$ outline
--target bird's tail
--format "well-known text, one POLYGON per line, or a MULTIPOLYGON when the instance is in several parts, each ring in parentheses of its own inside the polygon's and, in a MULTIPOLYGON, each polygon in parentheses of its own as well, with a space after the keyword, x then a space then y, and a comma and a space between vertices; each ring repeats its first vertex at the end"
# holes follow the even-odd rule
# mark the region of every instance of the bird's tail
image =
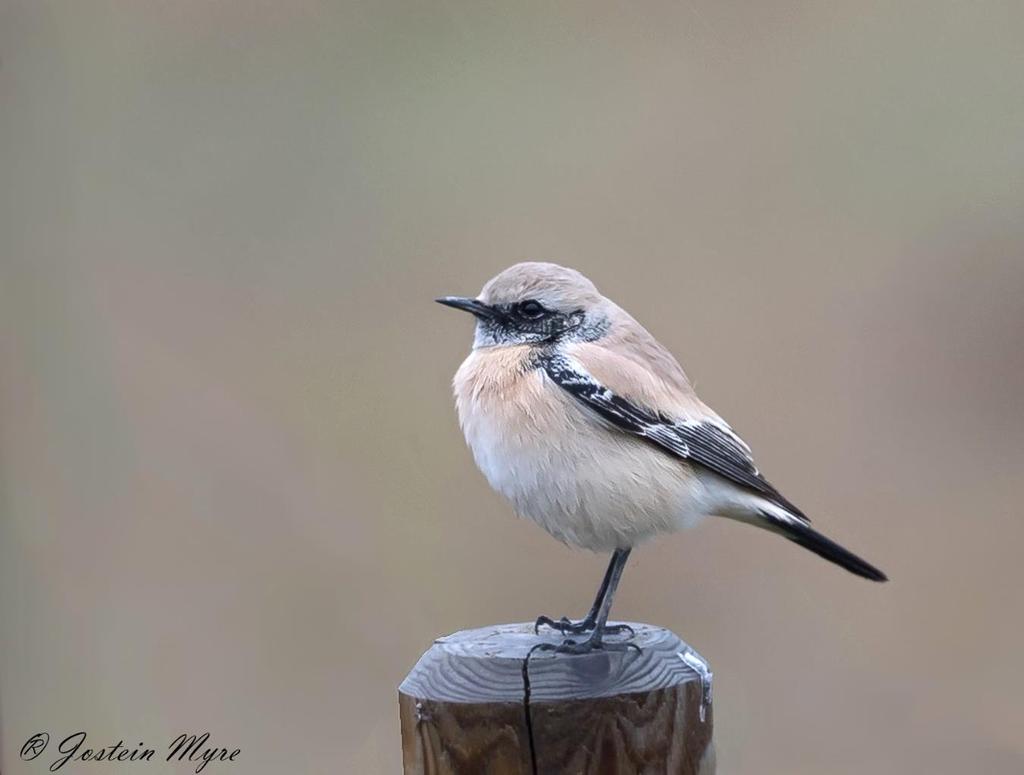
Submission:
POLYGON ((771 501, 763 497, 746 494, 739 496, 733 493, 731 499, 718 507, 717 514, 776 533, 854 574, 876 582, 888 581, 887 576, 883 572, 811 527, 809 519, 787 502, 771 501))
POLYGON ((802 522, 792 521, 781 522, 773 517, 768 517, 772 524, 769 528, 797 544, 859 576, 877 582, 883 582, 889 580, 883 572, 830 539, 802 522))

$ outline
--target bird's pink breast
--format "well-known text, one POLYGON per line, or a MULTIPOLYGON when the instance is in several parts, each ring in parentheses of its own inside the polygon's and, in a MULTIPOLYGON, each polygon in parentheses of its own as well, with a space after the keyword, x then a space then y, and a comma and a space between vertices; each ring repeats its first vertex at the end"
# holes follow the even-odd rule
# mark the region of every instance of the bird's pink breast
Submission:
POLYGON ((517 513, 538 523, 555 537, 569 544, 602 552, 633 545, 657 533, 677 530, 688 515, 695 514, 694 480, 686 464, 605 425, 576 404, 573 399, 538 370, 524 368, 529 348, 491 348, 473 351, 458 371, 454 383, 459 420, 476 462, 492 487, 507 498, 517 513))

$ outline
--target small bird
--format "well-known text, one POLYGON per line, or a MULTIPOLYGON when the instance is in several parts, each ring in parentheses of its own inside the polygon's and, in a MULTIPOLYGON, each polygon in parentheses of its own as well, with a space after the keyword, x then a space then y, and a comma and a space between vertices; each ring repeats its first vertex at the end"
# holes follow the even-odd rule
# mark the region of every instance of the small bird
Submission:
POLYGON ((459 421, 476 463, 494 489, 507 498, 520 516, 531 519, 565 544, 613 554, 592 608, 581 621, 539 617, 536 623, 573 635, 590 634, 584 641, 568 639, 554 650, 572 653, 622 649, 625 644, 603 640, 629 627, 607 625, 613 597, 632 547, 651 537, 694 526, 708 516, 724 516, 774 532, 865 579, 886 581, 882 572, 810 527, 809 518, 765 479, 754 464, 750 448, 724 420, 698 398, 678 361, 634 318, 599 292, 592 282, 575 270, 550 263, 525 262, 509 267, 487 282, 477 298, 448 296, 436 301, 470 313, 477 319, 472 350, 455 375, 453 384, 459 421))

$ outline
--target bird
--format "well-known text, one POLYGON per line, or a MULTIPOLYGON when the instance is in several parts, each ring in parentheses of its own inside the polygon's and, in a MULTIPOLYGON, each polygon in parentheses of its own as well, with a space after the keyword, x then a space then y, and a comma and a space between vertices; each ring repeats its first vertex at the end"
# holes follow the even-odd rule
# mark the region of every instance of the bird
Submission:
POLYGON ((475 332, 471 351, 454 376, 453 387, 459 423, 476 464, 492 488, 505 497, 519 516, 527 518, 567 545, 612 555, 589 614, 580 620, 539 616, 534 627, 550 626, 568 637, 553 650, 571 653, 624 649, 622 642, 605 637, 631 631, 628 625, 608 625, 612 602, 631 550, 648 539, 695 526, 712 516, 729 518, 773 532, 865 579, 886 582, 886 574, 811 527, 809 518, 766 479, 756 466, 749 446, 696 393, 678 361, 654 336, 578 271, 552 263, 530 261, 512 265, 488 281, 476 297, 444 296, 435 301, 475 316, 475 332))

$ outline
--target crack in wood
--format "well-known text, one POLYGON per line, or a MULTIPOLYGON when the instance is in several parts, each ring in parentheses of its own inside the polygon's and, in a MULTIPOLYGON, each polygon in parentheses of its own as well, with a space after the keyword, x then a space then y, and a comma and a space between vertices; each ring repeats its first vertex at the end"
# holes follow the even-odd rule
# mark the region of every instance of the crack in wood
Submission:
POLYGON ((532 775, 538 775, 537 757, 530 705, 531 689, 529 675, 529 669, 530 657, 533 655, 531 650, 523 660, 522 674, 523 678, 523 700, 525 719, 531 766, 532 775))

